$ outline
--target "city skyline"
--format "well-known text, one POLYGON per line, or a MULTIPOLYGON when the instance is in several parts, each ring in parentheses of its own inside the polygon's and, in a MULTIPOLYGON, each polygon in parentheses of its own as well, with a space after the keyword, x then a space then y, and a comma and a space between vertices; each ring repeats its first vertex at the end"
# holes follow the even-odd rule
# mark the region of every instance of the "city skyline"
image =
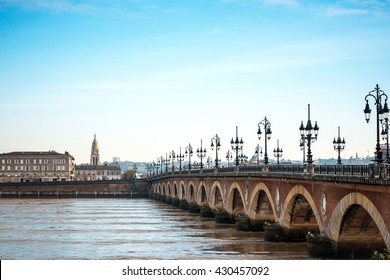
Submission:
MULTIPOLYGON (((264 147, 264 137, 259 141, 257 137, 258 123, 266 117, 271 122, 272 137, 268 144, 268 153, 271 160, 278 138, 285 159, 301 160, 299 125, 307 122, 307 104, 311 104, 311 121, 318 121, 319 131, 318 139, 312 146, 313 158, 337 158, 333 143, 339 125, 346 144, 342 157, 374 155, 376 139, 375 117, 367 124, 364 117, 365 96, 378 85, 390 95, 389 71, 390 23, 390 1, 312 1, 284 0, 146 1, 78 1, 56 0, 50 1, 0 0, 0 124, 2 128, 1 152, 55 150, 59 152, 67 151, 75 157, 77 164, 89 162, 91 144, 95 132, 99 143, 102 162, 109 161, 114 157, 141 162, 150 162, 172 151, 184 153, 185 148, 190 142, 195 152, 202 139, 209 156, 215 156, 210 147, 212 137, 218 134, 221 139, 220 155, 224 159, 237 125, 239 138, 244 138, 244 152, 249 158, 253 155, 257 144, 264 147)), ((374 100, 368 99, 374 114, 374 100)))

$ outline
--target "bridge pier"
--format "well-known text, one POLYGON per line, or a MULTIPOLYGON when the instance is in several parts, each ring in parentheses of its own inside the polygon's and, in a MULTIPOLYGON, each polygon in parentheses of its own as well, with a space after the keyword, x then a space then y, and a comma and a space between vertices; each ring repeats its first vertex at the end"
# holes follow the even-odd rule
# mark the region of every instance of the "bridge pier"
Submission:
POLYGON ((186 199, 182 199, 181 201, 180 199, 179 207, 180 209, 187 210, 189 209, 189 205, 186 199))
POLYGON ((200 208, 196 202, 190 202, 189 205, 189 209, 188 209, 190 213, 200 213, 200 208))
POLYGON ((207 203, 203 203, 200 208, 200 213, 201 217, 209 218, 213 218, 214 217, 214 213, 213 212, 207 203))
POLYGON ((331 241, 326 234, 319 234, 315 235, 310 232, 306 235, 307 243, 307 248, 308 256, 312 258, 331 259, 335 258, 336 254, 334 247, 331 241))
POLYGON ((230 223, 230 218, 227 211, 224 209, 220 209, 216 208, 214 213, 215 217, 215 219, 216 223, 220 223, 221 224, 226 223, 230 223))
POLYGON ((235 216, 236 226, 236 230, 239 231, 253 231, 254 229, 254 228, 250 219, 247 215, 243 214, 238 214, 235 216))
POLYGON ((286 237, 284 232, 283 229, 279 223, 276 222, 271 224, 269 223, 265 223, 264 226, 264 240, 270 242, 284 242, 286 241, 286 237))
POLYGON ((168 204, 172 204, 172 198, 170 196, 166 196, 165 198, 165 202, 168 204))
POLYGON ((172 200, 172 205, 176 207, 179 207, 180 205, 180 199, 178 197, 174 197, 172 200))

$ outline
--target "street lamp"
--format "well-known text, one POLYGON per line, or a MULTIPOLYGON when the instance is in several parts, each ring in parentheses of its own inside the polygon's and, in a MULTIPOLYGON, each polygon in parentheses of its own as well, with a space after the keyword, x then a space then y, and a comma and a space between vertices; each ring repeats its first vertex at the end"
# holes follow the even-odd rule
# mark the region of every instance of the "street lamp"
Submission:
POLYGON ((300 148, 303 152, 303 159, 302 163, 304 164, 305 160, 305 146, 304 142, 305 142, 303 138, 304 137, 301 137, 300 142, 300 148))
POLYGON ((164 160, 162 156, 160 156, 157 160, 157 165, 161 168, 160 171, 160 175, 162 175, 162 168, 163 162, 164 160))
POLYGON ((313 143, 317 140, 318 132, 319 128, 316 120, 314 128, 313 126, 312 126, 310 118, 310 104, 308 104, 308 120, 305 128, 302 120, 301 125, 299 129, 303 144, 303 146, 306 141, 307 145, 307 158, 306 162, 309 164, 313 164, 311 149, 311 143, 313 143))
POLYGON ((185 155, 189 157, 189 170, 191 170, 191 155, 193 154, 193 150, 191 144, 190 144, 186 147, 185 151, 185 155))
POLYGON ((243 154, 242 150, 239 156, 239 159, 241 163, 241 165, 245 165, 246 162, 248 158, 245 154, 243 154))
POLYGON ((203 158, 206 157, 206 148, 203 148, 202 145, 202 139, 201 141, 201 145, 200 150, 198 147, 197 151, 197 155, 200 159, 201 160, 200 165, 200 169, 203 169, 203 158))
POLYGON ((279 160, 282 156, 283 151, 282 148, 279 148, 279 138, 277 141, 277 146, 276 150, 274 147, 274 155, 277 159, 277 164, 279 164, 279 160))
POLYGON ((176 156, 174 151, 172 150, 169 154, 169 159, 172 160, 172 173, 174 170, 174 161, 176 156))
POLYGON ((267 144, 267 140, 270 140, 272 132, 271 131, 270 126, 271 128, 271 123, 268 121, 266 117, 265 118, 265 119, 261 121, 258 125, 258 130, 257 135, 258 133, 258 138, 260 141, 262 132, 261 130, 261 126, 263 126, 265 134, 265 140, 264 159, 264 164, 268 164, 267 144))
POLYGON ((166 153, 166 157, 167 158, 163 159, 163 163, 165 164, 165 173, 168 173, 168 165, 170 160, 168 158, 168 153, 166 153))
POLYGON ((370 119, 371 110, 368 103, 368 97, 370 96, 374 98, 376 107, 376 118, 377 122, 376 124, 377 132, 377 136, 376 151, 375 160, 378 164, 383 162, 382 151, 381 151, 379 135, 380 133, 379 129, 379 125, 382 121, 384 117, 388 116, 389 111, 388 109, 387 102, 388 96, 386 95, 384 91, 380 90, 379 86, 377 84, 374 90, 370 91, 366 96, 365 98, 366 104, 364 111, 365 115, 365 118, 367 122, 368 123, 370 119), (385 99, 384 107, 382 109, 382 97, 386 98, 385 99))
POLYGON ((211 148, 213 151, 215 146, 216 156, 215 163, 215 167, 219 168, 218 167, 218 161, 219 163, 218 156, 218 152, 220 148, 221 144, 220 143, 220 139, 218 135, 216 134, 211 140, 211 148), (215 145, 214 143, 215 141, 215 145))
POLYGON ((338 127, 338 136, 337 141, 335 137, 333 141, 334 150, 338 151, 338 157, 337 164, 341 164, 341 159, 340 155, 341 151, 343 151, 345 147, 345 142, 344 137, 342 141, 340 135, 340 127, 338 127))
POLYGON ((255 149, 255 154, 257 158, 257 165, 261 164, 260 163, 260 158, 263 154, 263 150, 261 146, 258 143, 255 149))
POLYGON ((176 158, 179 162, 179 169, 181 172, 182 168, 182 162, 184 159, 184 154, 181 153, 181 146, 180 149, 180 153, 176 155, 176 158))
POLYGON ((242 151, 243 147, 243 142, 242 137, 240 141, 238 137, 238 126, 236 126, 236 138, 234 141, 232 137, 231 144, 232 150, 235 150, 236 154, 235 165, 238 166, 239 166, 239 160, 240 162, 239 155, 239 151, 242 151))
POLYGON ((389 163, 390 163, 389 150, 389 110, 387 106, 387 103, 385 103, 385 107, 384 107, 383 111, 385 115, 384 118, 385 122, 383 123, 382 124, 382 130, 381 135, 382 133, 382 139, 386 141, 386 162, 389 163))
POLYGON ((226 155, 226 158, 228 162, 228 168, 230 166, 230 162, 232 159, 232 153, 229 149, 226 155))

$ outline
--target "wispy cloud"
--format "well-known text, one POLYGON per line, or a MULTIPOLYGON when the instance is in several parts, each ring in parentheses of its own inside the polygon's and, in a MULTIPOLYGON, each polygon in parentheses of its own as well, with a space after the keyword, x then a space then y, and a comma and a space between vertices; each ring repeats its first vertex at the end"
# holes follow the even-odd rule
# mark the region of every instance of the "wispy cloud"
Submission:
POLYGON ((64 0, 33 0, 35 1, 27 0, 0 0, 0 8, 16 8, 27 11, 39 11, 55 13, 71 13, 90 14, 94 14, 101 13, 102 9, 95 5, 90 4, 86 3, 75 3, 70 1, 64 0))
POLYGON ((375 13, 373 12, 378 13, 376 12, 371 10, 365 9, 349 8, 333 7, 329 7, 325 9, 324 10, 323 15, 327 17, 335 17, 346 16, 361 15, 365 15, 375 13))
POLYGON ((140 6, 131 6, 131 4, 137 4, 137 1, 129 1, 124 4, 120 2, 116 3, 110 3, 106 4, 103 2, 77 1, 77 2, 69 0, 0 0, 0 10, 13 9, 18 9, 27 12, 39 12, 55 14, 76 14, 80 15, 117 16, 127 18, 140 19, 149 18, 149 14, 147 10, 140 6))
POLYGON ((299 0, 220 0, 224 3, 228 3, 237 4, 248 6, 272 6, 291 7, 296 7, 301 6, 301 4, 299 0))

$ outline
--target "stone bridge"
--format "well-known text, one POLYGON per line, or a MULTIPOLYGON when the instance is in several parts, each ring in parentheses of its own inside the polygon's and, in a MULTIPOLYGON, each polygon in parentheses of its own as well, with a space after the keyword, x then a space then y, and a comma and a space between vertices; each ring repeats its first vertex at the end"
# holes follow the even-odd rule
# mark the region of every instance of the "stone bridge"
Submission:
POLYGON ((152 193, 154 197, 193 212, 198 212, 204 217, 213 217, 219 223, 236 223, 237 230, 265 230, 265 241, 308 241, 308 256, 322 258, 371 258, 375 252, 390 250, 390 179, 365 176, 364 172, 337 174, 330 172, 318 174, 311 172, 265 172, 260 169, 226 169, 195 170, 166 173, 150 177, 149 180, 152 184, 152 193))

